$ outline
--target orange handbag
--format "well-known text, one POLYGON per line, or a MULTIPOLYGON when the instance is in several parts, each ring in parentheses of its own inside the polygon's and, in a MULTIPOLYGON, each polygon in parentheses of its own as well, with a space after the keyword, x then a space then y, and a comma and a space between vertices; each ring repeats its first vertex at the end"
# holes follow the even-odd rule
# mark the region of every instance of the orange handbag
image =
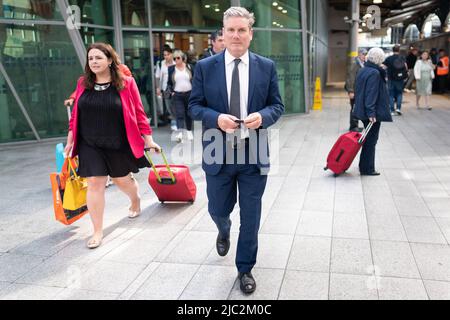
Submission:
POLYGON ((52 188, 54 211, 56 220, 66 225, 69 225, 80 219, 82 217, 88 212, 87 206, 85 202, 80 204, 77 208, 64 209, 63 205, 64 197, 64 193, 66 189, 66 182, 70 181, 70 179, 79 179, 75 171, 78 166, 77 159, 73 158, 66 158, 62 167, 61 173, 50 173, 50 179, 52 188))

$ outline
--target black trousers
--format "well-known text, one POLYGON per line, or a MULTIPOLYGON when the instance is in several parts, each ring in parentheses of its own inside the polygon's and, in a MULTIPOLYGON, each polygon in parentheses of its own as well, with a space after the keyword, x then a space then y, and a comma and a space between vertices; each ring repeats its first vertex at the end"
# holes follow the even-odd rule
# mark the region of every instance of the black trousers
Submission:
POLYGON ((355 118, 352 113, 354 108, 355 103, 355 99, 353 98, 354 99, 350 99, 350 107, 351 105, 350 114, 350 125, 349 130, 351 130, 357 128, 358 128, 358 119, 355 118))
POLYGON ((177 92, 173 95, 172 100, 173 106, 176 112, 176 116, 177 124, 178 129, 186 129, 191 132, 192 128, 193 122, 188 112, 188 104, 191 91, 187 92, 177 92))
POLYGON ((437 87, 437 92, 440 93, 445 93, 447 90, 447 81, 448 75, 444 75, 446 76, 438 76, 436 77, 437 87))
MULTIPOLYGON (((379 135, 379 133, 381 122, 375 122, 372 127, 367 136, 362 148, 361 152, 359 165, 359 169, 361 173, 370 173, 375 171, 375 150, 379 135)), ((365 129, 369 125, 369 120, 365 120, 363 121, 365 129)))

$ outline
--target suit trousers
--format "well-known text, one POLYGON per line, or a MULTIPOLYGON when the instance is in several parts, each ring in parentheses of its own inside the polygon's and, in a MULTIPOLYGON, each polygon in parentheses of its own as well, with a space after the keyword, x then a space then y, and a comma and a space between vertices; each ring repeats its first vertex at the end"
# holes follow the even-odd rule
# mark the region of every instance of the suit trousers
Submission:
MULTIPOLYGON (((231 225, 230 215, 234 208, 239 193, 240 223, 239 235, 235 262, 239 272, 250 272, 256 263, 258 244, 258 234, 260 223, 262 204, 262 200, 267 180, 267 175, 261 175, 259 167, 255 164, 249 164, 248 147, 248 143, 245 143, 245 163, 241 164, 224 164, 217 175, 206 175, 208 203, 208 210, 219 231, 220 237, 229 237, 231 225)), ((226 151, 235 153, 236 160, 238 150, 231 149, 226 151)))
POLYGON ((349 130, 350 130, 358 128, 358 119, 353 115, 353 111, 355 104, 355 99, 353 98, 354 99, 350 99, 350 107, 351 105, 350 114, 350 125, 349 130))
MULTIPOLYGON (((380 127, 381 123, 377 121, 373 125, 367 136, 362 148, 361 152, 359 165, 359 169, 361 173, 370 173, 375 171, 375 148, 378 140, 380 127)), ((363 121, 365 129, 369 125, 369 120, 365 120, 363 121)))

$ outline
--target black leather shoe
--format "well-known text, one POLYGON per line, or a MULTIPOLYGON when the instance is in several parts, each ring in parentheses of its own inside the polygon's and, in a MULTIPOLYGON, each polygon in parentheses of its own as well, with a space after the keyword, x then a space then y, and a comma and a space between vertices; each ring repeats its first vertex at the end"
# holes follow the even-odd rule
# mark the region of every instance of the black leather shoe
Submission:
POLYGON ((376 171, 372 171, 374 172, 366 173, 361 172, 360 175, 365 176, 379 176, 380 174, 380 173, 376 171))
POLYGON ((254 292, 256 288, 256 284, 255 280, 252 275, 251 272, 246 272, 248 273, 239 273, 238 276, 240 283, 240 288, 242 292, 246 294, 250 294, 254 292))
POLYGON ((226 238, 222 238, 219 233, 218 237, 217 235, 216 243, 216 247, 217 251, 220 256, 226 256, 229 250, 230 246, 230 240, 229 236, 226 238))

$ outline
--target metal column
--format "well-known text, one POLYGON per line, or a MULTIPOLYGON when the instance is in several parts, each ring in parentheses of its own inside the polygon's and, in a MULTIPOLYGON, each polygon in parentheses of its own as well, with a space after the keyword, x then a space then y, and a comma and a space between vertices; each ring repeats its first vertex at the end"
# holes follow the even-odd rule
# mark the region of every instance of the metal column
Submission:
POLYGON ((304 88, 305 109, 305 113, 309 113, 310 109, 310 94, 309 85, 310 87, 309 78, 309 69, 308 65, 309 57, 308 43, 307 38, 308 37, 307 30, 307 23, 306 0, 301 0, 301 7, 300 12, 301 10, 302 46, 303 66, 304 88))
POLYGON ((354 59, 358 54, 357 52, 358 48, 358 35, 360 16, 360 0, 352 0, 351 9, 351 23, 350 32, 349 47, 348 60, 347 69, 349 73, 354 59))
POLYGON ((154 74, 155 76, 154 69, 155 71, 154 62, 154 46, 153 42, 152 25, 152 10, 151 1, 147 0, 148 11, 149 31, 149 38, 150 52, 150 56, 151 62, 150 60, 151 71, 150 69, 151 75, 149 76, 151 83, 151 89, 152 95, 154 124, 155 128, 159 128, 158 127, 157 104, 155 88, 156 88, 154 81, 155 81, 154 74))
POLYGON ((113 0, 112 4, 113 16, 114 35, 115 49, 119 56, 122 63, 124 63, 124 50, 122 32, 122 16, 121 11, 120 0, 113 0))
POLYGON ((1 61, 0 62, 0 72, 3 76, 15 98, 25 118, 33 132, 33 133, 38 141, 42 140, 41 139, 29 115, 16 90, 3 65, 1 61))

